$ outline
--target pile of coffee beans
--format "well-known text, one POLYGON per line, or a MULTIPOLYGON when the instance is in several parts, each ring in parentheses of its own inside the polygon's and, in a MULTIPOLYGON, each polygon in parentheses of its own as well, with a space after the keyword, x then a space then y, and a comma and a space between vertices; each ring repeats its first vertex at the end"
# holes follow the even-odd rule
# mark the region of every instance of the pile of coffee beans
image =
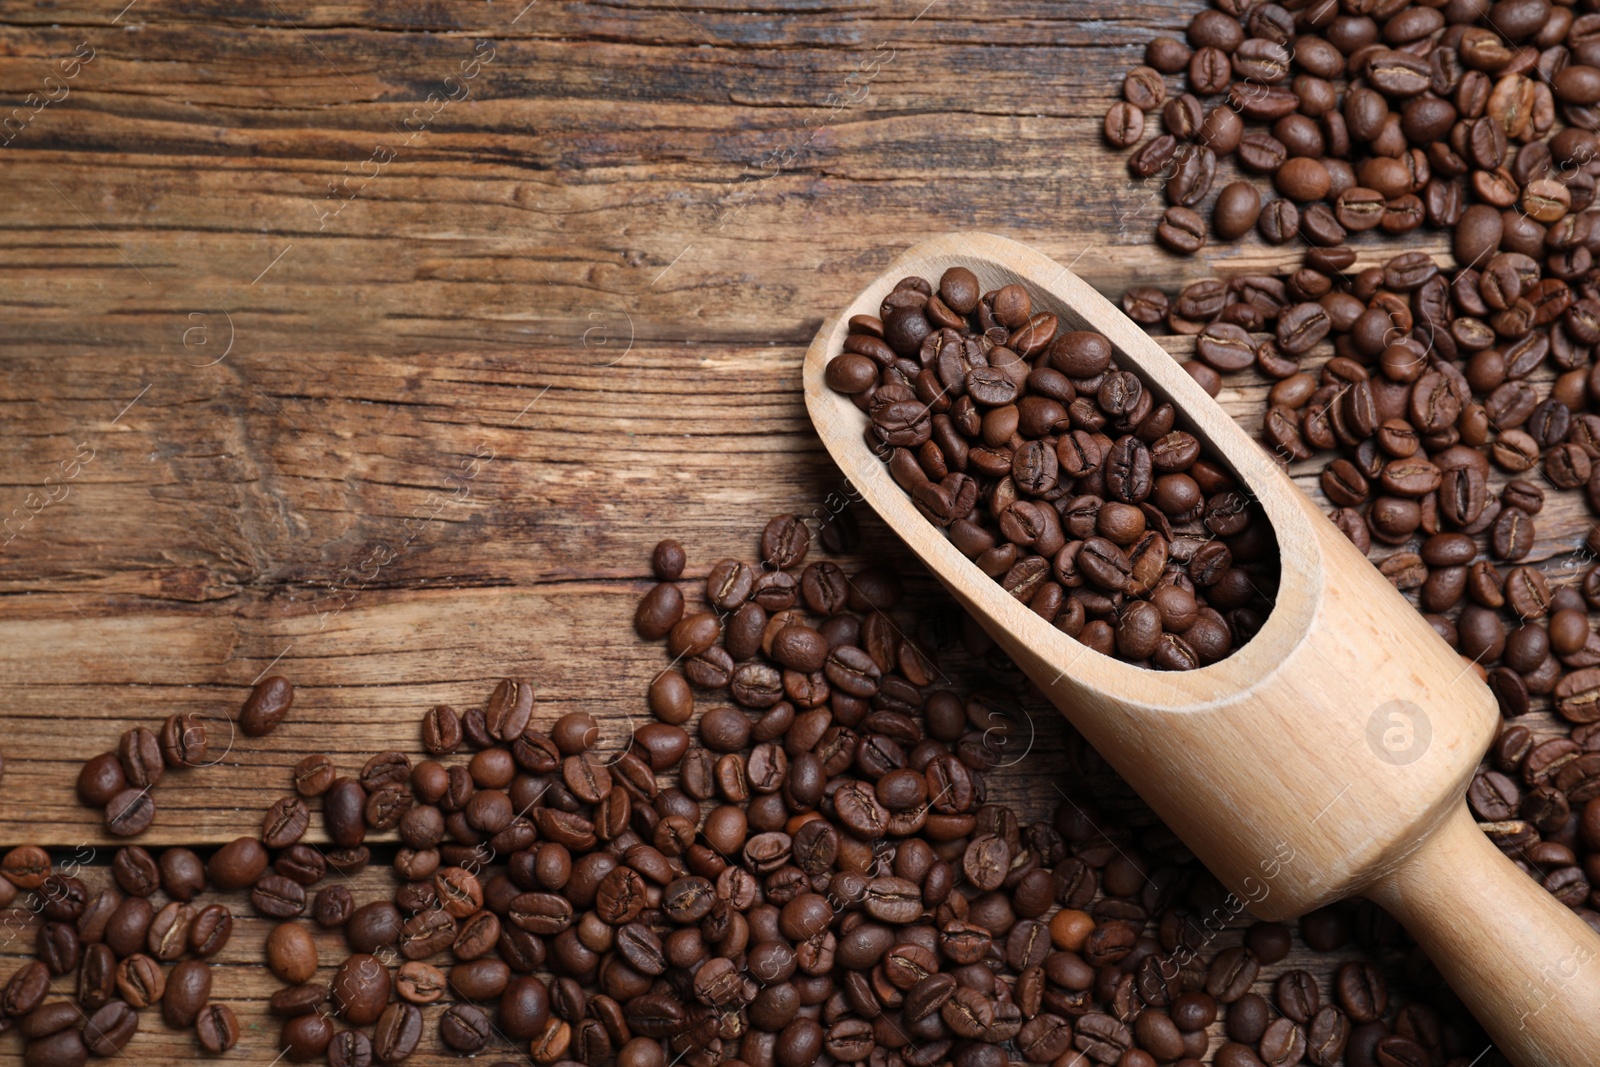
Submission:
MULTIPOLYGON (((1171 403, 1156 401, 1135 372, 1117 368, 1110 340, 1092 331, 1061 331, 1055 314, 1034 310, 1031 293, 1015 282, 985 293, 973 271, 959 265, 944 272, 936 289, 922 277, 903 278, 882 302, 878 316, 852 317, 843 351, 826 366, 826 382, 870 414, 867 441, 923 514, 987 574, 1043 618, 1092 649, 1147 667, 1187 671, 1217 661, 1253 637, 1270 611, 1278 580, 1276 538, 1258 506, 1183 427, 1171 403)), ((1234 358, 1232 337, 1208 341, 1224 360, 1234 358)))
POLYGON ((157 1007, 166 1026, 193 1031, 202 1050, 216 1055, 233 1047, 239 1039, 239 1022, 229 1005, 211 1002, 212 974, 208 960, 228 944, 234 917, 224 904, 191 904, 207 885, 205 864, 187 848, 168 848, 158 860, 138 845, 119 849, 110 870, 110 884, 95 891, 73 871, 82 871, 72 862, 57 871, 48 853, 32 845, 12 848, 0 863, 4 903, 11 904, 19 890, 30 893, 29 910, 39 915, 35 958, 16 969, 0 992, 0 1031, 15 1026, 27 1043, 23 1061, 31 1067, 71 1067, 84 1064, 89 1056, 107 1058, 121 1055, 140 1028, 139 1011, 157 1007), (54 979, 76 976, 75 999, 50 999, 54 979), (158 908, 150 899, 160 889, 168 901, 158 908))
MULTIPOLYGON (((962 627, 959 643, 910 636, 893 621, 901 585, 879 567, 848 573, 829 561, 808 562, 809 530, 788 515, 775 517, 763 531, 759 563, 719 559, 698 591, 679 584, 687 554, 675 541, 658 546, 652 563, 661 582, 642 598, 634 622, 642 637, 665 640, 673 662, 648 687, 651 709, 667 725, 689 724, 700 693, 699 743, 671 734, 683 792, 716 804, 684 858, 727 862, 712 884, 720 901, 726 879, 754 885, 747 943, 712 945, 717 987, 742 991, 714 1008, 744 1012, 719 1053, 755 1067, 805 1067, 828 1059, 900 1067, 979 1067, 1021 1061, 1071 1067, 1221 1064, 1225 1066, 1431 1064, 1466 1067, 1487 1042, 1414 947, 1408 1003, 1392 1003, 1385 971, 1367 961, 1347 961, 1320 977, 1302 969, 1265 976, 1292 948, 1289 926, 1253 923, 1240 941, 1216 933, 1244 910, 1148 812, 1113 823, 1096 809, 1094 784, 1127 791, 1075 735, 1064 796, 1048 823, 984 798, 1024 711, 996 691, 963 696, 943 685, 946 667, 965 654, 997 660, 992 642, 975 626, 962 627), (769 1018, 773 948, 763 933, 776 918, 777 940, 793 947, 796 970, 783 969, 801 1008, 769 1018), (788 855, 766 860, 774 838, 788 855), (1224 1020, 1220 1045, 1206 1030, 1224 1020)), ((1314 951, 1338 952, 1354 941, 1377 954, 1405 948, 1404 932, 1375 906, 1365 902, 1324 908, 1299 922, 1301 940, 1314 951)), ((819 536, 832 547, 850 547, 853 530, 824 524, 819 536)), ((696 948, 694 990, 708 966, 696 948)))
MULTIPOLYGON (((1163 35, 1148 42, 1144 65, 1131 70, 1104 121, 1105 138, 1116 148, 1134 147, 1128 167, 1142 181, 1160 183, 1168 206, 1156 227, 1156 237, 1169 251, 1192 255, 1205 245, 1209 234, 1231 242, 1253 230, 1272 245, 1301 239, 1329 249, 1364 231, 1400 236, 1423 226, 1492 231, 1498 244, 1501 212, 1516 220, 1514 239, 1557 255, 1565 281, 1584 275, 1594 250, 1584 212, 1594 201, 1600 105, 1600 16, 1546 0, 1450 0, 1441 4, 1351 5, 1319 0, 1302 5, 1220 0, 1188 21, 1185 41, 1163 35), (1266 200, 1258 183, 1245 176, 1225 185, 1211 202, 1210 226, 1202 214, 1220 170, 1231 159, 1241 172, 1268 180, 1277 198, 1266 200), (1148 116, 1160 111, 1160 132, 1148 116)), ((1463 264, 1480 267, 1476 256, 1461 256, 1463 264)))
MULTIPOLYGON (((250 1055, 347 1065, 400 1063, 422 1048, 479 1056, 507 1050, 547 1067, 806 1066, 840 1063, 890 1067, 1000 1067, 1007 1063, 1130 1067, 1286 1064, 1469 1064, 1484 1039, 1420 956, 1401 988, 1365 959, 1342 958, 1324 976, 1278 968, 1294 944, 1291 927, 1265 922, 1239 930, 1242 908, 1046 708, 1069 746, 1061 796, 1017 811, 987 796, 1030 714, 1007 689, 959 690, 948 680, 978 659, 1011 676, 982 631, 922 612, 918 628, 901 629, 901 580, 883 566, 849 572, 812 550, 850 551, 859 535, 847 510, 814 532, 792 514, 775 517, 761 533, 758 562, 721 559, 691 582, 682 545, 662 541, 651 561, 659 582, 640 600, 634 625, 672 657, 644 694, 652 714, 619 746, 601 745, 599 723, 580 711, 537 725, 532 684, 507 678, 480 708, 432 707, 419 726, 425 760, 385 751, 346 775, 325 755, 308 755, 289 774, 293 790, 268 808, 258 834, 231 841, 203 860, 189 849, 120 848, 103 889, 34 847, 0 857, 0 907, 24 891, 41 916, 36 953, 0 990, 0 1028, 20 1031, 30 1067, 81 1067, 89 1057, 133 1056, 142 1009, 159 1007, 165 1025, 191 1031, 201 1052, 226 1052, 257 1026, 214 1000, 210 959, 231 939, 235 918, 207 892, 247 892, 250 909, 273 922, 259 958, 281 985, 267 1006, 283 1022, 274 1047, 250 1055), (352 880, 379 853, 394 870, 394 891, 361 902, 352 880), (330 961, 308 926, 341 931, 348 953, 330 961), (308 841, 309 801, 320 804, 328 843, 308 841), (77 975, 75 1001, 51 996, 52 979, 77 975), (399 845, 368 840, 394 830, 399 845)), ((1407 949, 1403 933, 1372 904, 1339 904, 1302 919, 1299 939, 1313 951, 1391 955, 1407 949)))
POLYGON ((1600 645, 1590 615, 1600 604, 1600 528, 1579 516, 1600 512, 1600 374, 1593 352, 1600 335, 1599 213, 1592 209, 1600 163, 1600 17, 1583 7, 1528 0, 1362 8, 1318 2, 1298 9, 1223 1, 1191 18, 1186 40, 1155 38, 1106 119, 1106 136, 1120 148, 1140 141, 1146 112, 1161 107, 1164 128, 1129 159, 1136 177, 1162 182, 1171 205, 1156 234, 1170 251, 1195 253, 1207 240, 1202 210, 1221 159, 1233 154, 1242 170, 1270 176, 1279 198, 1268 202, 1248 179, 1226 185, 1212 202, 1210 235, 1231 242, 1254 230, 1269 244, 1302 238, 1312 246, 1292 273, 1200 280, 1173 294, 1142 286, 1124 294, 1123 309, 1148 329, 1196 337, 1190 372, 1215 395, 1225 375, 1257 372, 1272 382, 1262 419, 1262 443, 1294 472, 1315 474, 1337 525, 1408 597, 1492 690, 1506 719, 1467 796, 1484 832, 1524 870, 1596 928, 1600 928, 1600 645), (1424 225, 1449 231, 1453 269, 1416 250, 1360 255, 1357 248, 1424 225), (1535 536, 1550 511, 1577 529, 1568 545, 1539 546, 1535 536), (1165 76, 1187 71, 1188 89, 1168 98, 1165 76))

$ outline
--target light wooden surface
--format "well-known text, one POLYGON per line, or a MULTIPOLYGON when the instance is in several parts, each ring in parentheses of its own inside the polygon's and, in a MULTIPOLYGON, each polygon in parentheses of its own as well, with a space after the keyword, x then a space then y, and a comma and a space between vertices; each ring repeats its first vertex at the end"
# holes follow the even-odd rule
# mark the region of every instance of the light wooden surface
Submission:
MULTIPOLYGON (((498 675, 520 669, 538 679, 541 716, 582 707, 608 728, 640 709, 642 683, 661 660, 626 635, 650 545, 665 533, 682 538, 700 575, 720 556, 747 553, 771 513, 816 508, 842 485, 808 424, 799 394, 801 353, 822 320, 915 239, 974 226, 1028 241, 1112 294, 1131 281, 1176 286, 1213 270, 1264 270, 1298 264, 1294 250, 1254 244, 1209 251, 1203 262, 1171 259, 1148 240, 1160 207, 1096 129, 1123 73, 1153 33, 1179 31, 1194 5, 1076 1, 597 5, 518 1, 240 6, 204 0, 10 7, 0 12, 0 122, 34 92, 60 96, 61 67, 81 44, 93 49, 66 94, 32 115, 0 153, 0 518, 24 503, 83 442, 95 453, 57 500, 0 548, 0 844, 41 839, 107 851, 97 819, 73 801, 69 776, 121 731, 176 711, 231 713, 247 683, 274 662, 301 687, 293 720, 263 745, 235 746, 222 766, 173 777, 159 788, 153 843, 216 843, 257 826, 260 811, 286 789, 287 765, 319 747, 353 769, 370 751, 410 744, 423 708, 480 699, 498 675), (471 81, 444 86, 488 40, 496 50, 471 81), (462 489, 453 475, 481 444, 494 452, 462 489), (383 544, 397 558, 368 577, 362 565, 383 544), (429 92, 462 95, 430 117, 429 92)), ((1579 499, 1553 500, 1541 517, 1535 557, 1568 581, 1580 571, 1561 568, 1590 523, 1579 499)), ((1061 766, 1062 737, 1042 715, 1034 755, 997 780, 997 793, 1033 805, 1061 766)), ((1251 374, 1234 376, 1222 405, 1253 431, 1266 385, 1251 374)), ((144 1033, 135 1061, 168 1062, 190 1047, 180 1034, 144 1033)), ((865 521, 861 559, 909 560, 883 526, 865 521)), ((252 969, 231 972, 218 995, 260 1001, 271 983, 252 969)), ((912 612, 941 601, 930 578, 908 579, 912 612)), ((1283 965, 1327 971, 1327 958, 1298 949, 1283 965)), ((0 1062, 16 1062, 17 1038, 0 1036, 0 1062)))

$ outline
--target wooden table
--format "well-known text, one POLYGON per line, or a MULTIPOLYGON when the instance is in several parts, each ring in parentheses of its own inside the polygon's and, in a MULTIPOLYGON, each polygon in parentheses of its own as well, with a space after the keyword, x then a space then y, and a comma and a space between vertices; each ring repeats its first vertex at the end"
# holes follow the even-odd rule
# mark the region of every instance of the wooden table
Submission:
MULTIPOLYGON (((1150 35, 1178 31, 1195 4, 1077 0, 1067 3, 712 4, 406 3, 380 5, 67 2, 6 12, 0 24, 0 141, 0 277, 6 332, 0 388, 0 595, 0 841, 81 850, 96 885, 115 844, 72 793, 81 760, 174 711, 229 717, 251 682, 271 670, 300 687, 292 720, 267 740, 236 739, 216 766, 169 776, 146 844, 211 845, 254 830, 301 754, 326 750, 348 771, 378 749, 418 750, 418 715, 437 701, 470 707, 505 673, 536 679, 541 717, 588 709, 619 743, 663 652, 634 640, 629 623, 658 537, 683 539, 697 577, 719 556, 747 555, 770 513, 811 513, 844 487, 810 430, 797 391, 800 354, 822 318, 909 242, 949 229, 982 228, 1031 242, 1114 295, 1134 281, 1172 288, 1202 276, 1294 267, 1299 253, 1250 243, 1184 262, 1152 249, 1160 190, 1134 181, 1097 135, 1104 109, 1150 35)), ((246 919, 222 961, 217 997, 240 1006, 248 1062, 270 1061, 277 1029, 259 1003, 276 984, 256 966, 263 924, 246 919)), ((1066 732, 1044 713, 1032 755, 996 783, 998 794, 1046 818, 1066 732)), ((1541 521, 1540 559, 1571 549, 1588 527, 1580 501, 1541 521)), ((1244 374, 1220 398, 1242 421, 1257 425, 1265 384, 1244 374)), ((134 1050, 169 1057, 193 1045, 148 1014, 134 1050)), ((914 566, 870 519, 858 558, 914 566)), ((907 576, 917 614, 944 603, 925 576, 907 576)), ((1285 964, 1330 971, 1326 958, 1299 949, 1285 964)), ((4 945, 3 977, 32 929, 4 945)), ((2 1037, 0 1059, 16 1061, 21 1043, 2 1037)))

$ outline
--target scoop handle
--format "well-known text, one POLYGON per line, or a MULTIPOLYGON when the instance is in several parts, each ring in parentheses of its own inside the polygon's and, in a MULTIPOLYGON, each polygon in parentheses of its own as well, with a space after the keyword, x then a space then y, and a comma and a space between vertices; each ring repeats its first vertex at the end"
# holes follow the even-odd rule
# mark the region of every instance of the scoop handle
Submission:
POLYGON ((1405 926, 1506 1056, 1519 1067, 1572 1067, 1593 1063, 1600 1044, 1600 935, 1491 844, 1462 803, 1402 864, 1364 891, 1405 926))

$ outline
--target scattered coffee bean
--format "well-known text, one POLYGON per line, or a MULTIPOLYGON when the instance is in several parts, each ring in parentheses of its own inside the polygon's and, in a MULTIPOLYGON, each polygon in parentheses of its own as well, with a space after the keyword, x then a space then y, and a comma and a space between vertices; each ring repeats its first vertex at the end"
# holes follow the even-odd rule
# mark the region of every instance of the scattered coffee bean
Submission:
POLYGON ((271 733, 285 719, 293 704, 294 698, 294 688, 287 680, 273 675, 255 684, 244 702, 238 717, 239 727, 246 736, 259 737, 271 733))

